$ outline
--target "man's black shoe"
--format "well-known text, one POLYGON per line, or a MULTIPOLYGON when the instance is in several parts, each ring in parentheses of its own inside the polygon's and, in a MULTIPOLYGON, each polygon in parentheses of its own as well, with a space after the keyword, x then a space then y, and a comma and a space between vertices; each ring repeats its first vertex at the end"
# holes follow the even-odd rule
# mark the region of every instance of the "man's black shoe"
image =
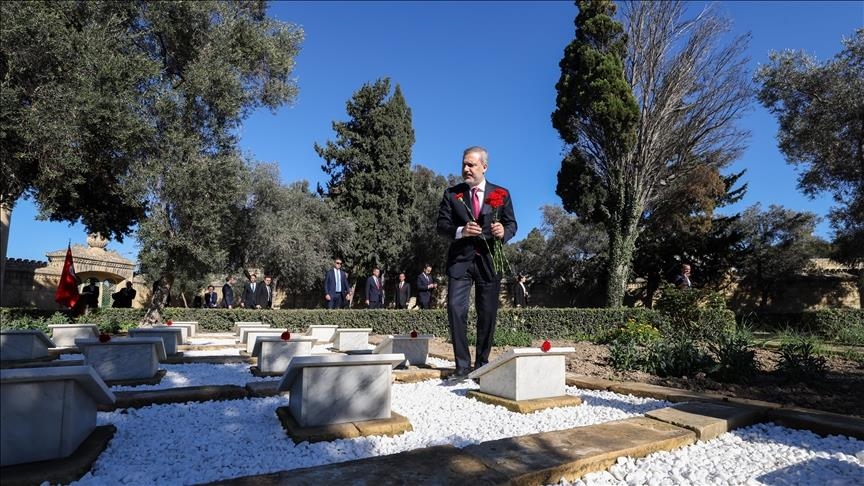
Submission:
POLYGON ((448 377, 449 380, 454 381, 464 381, 468 376, 471 372, 471 368, 456 368, 455 372, 448 377))

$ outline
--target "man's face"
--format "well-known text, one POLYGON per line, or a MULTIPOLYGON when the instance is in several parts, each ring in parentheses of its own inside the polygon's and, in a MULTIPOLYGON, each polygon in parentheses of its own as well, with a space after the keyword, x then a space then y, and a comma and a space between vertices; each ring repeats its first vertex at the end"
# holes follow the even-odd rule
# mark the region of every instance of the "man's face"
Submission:
POLYGON ((424 268, 424 273, 429 274, 431 273, 432 269, 432 267, 430 266, 428 266, 424 268))
POLYGON ((399 276, 399 280, 400 282, 405 280, 405 278, 406 278, 404 273, 400 273, 399 276))
POLYGON ((231 277, 231 280, 230 278, 229 283, 230 285, 234 285, 236 283, 236 279, 235 277, 231 277))
POLYGON ((257 275, 253 274, 250 277, 250 281, 254 283, 255 282, 257 281, 257 275))
POLYGON ((342 263, 343 263, 342 261, 337 259, 338 260, 334 260, 334 268, 341 269, 342 263))
POLYGON ((378 277, 380 272, 380 270, 378 269, 373 269, 372 274, 374 275, 372 276, 378 277))
POLYGON ((272 280, 271 277, 265 277, 264 280, 265 285, 270 285, 272 280))
POLYGON ((207 289, 208 293, 212 293, 214 291, 214 287, 212 286, 208 286, 207 289))
POLYGON ((684 275, 689 275, 691 270, 689 265, 686 265, 682 267, 682 271, 684 275))
POLYGON ((462 164, 462 173, 464 182, 473 187, 481 183, 484 179, 484 175, 487 169, 488 165, 482 162, 481 154, 478 152, 471 152, 464 156, 462 164))

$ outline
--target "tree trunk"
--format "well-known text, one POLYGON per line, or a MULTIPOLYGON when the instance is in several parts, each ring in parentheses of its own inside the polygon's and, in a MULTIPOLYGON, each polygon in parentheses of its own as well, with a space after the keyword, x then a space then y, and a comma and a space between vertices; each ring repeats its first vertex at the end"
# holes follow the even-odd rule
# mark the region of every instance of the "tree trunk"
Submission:
POLYGON ((864 310, 864 262, 859 262, 857 286, 858 286, 859 300, 859 308, 864 310))
MULTIPOLYGON (((607 229, 609 240, 609 257, 607 269, 608 277, 606 300, 606 306, 611 308, 622 307, 632 264, 632 260, 635 249, 635 243, 638 236, 638 217, 634 216, 632 212, 618 219, 622 224, 610 224, 607 229)), ((642 214, 640 209, 636 214, 642 214)))
POLYGON ((154 287, 147 312, 139 324, 142 327, 151 327, 163 323, 163 314, 167 299, 170 294, 170 290, 173 283, 173 275, 163 275, 159 281, 159 285, 154 287))
MULTIPOLYGON (((13 205, 4 202, 0 202, 0 300, 7 294, 5 287, 5 278, 7 257, 8 241, 13 205)), ((6 304, 1 300, 0 305, 6 304)))

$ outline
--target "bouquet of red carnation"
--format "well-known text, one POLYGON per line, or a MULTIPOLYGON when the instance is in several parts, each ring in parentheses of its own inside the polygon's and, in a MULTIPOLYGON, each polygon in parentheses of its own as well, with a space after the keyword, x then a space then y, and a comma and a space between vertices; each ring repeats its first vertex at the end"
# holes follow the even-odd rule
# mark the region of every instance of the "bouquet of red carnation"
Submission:
MULTIPOLYGON (((496 274, 511 273, 512 271, 503 249, 503 242, 499 239, 495 237, 493 245, 493 251, 490 251, 493 261, 493 266, 496 274)), ((499 210, 505 203, 507 197, 509 196, 505 189, 497 188, 485 198, 485 204, 489 205, 493 210, 493 222, 499 222, 499 210)))
MULTIPOLYGON (((477 223, 473 215, 473 211, 464 200, 464 197, 462 193, 457 193, 455 196, 456 199, 461 202, 466 207, 469 217, 469 221, 477 223)), ((479 237, 483 240, 486 245, 487 249, 491 254, 492 252, 485 238, 484 239, 481 234, 479 237)))

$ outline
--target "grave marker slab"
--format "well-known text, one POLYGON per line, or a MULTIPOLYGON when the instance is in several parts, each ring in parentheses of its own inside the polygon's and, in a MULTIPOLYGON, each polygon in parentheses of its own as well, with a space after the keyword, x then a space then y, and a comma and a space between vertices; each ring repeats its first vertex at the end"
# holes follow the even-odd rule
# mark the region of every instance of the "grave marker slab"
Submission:
POLYGON ((319 343, 327 343, 331 342, 334 338, 336 330, 339 327, 335 325, 310 325, 309 328, 308 335, 316 338, 319 343))
POLYGON ((64 458, 73 453, 78 447, 96 428, 97 406, 101 404, 109 405, 115 403, 115 397, 91 366, 65 366, 53 368, 27 368, 0 370, 0 421, 4 425, 0 430, 0 466, 4 466, 64 458))
POLYGON ((0 360, 5 361, 16 361, 40 359, 44 359, 48 357, 48 348, 54 348, 54 344, 42 331, 36 330, 25 330, 6 330, 0 331, 0 360))
POLYGON ((316 341, 316 337, 308 336, 292 336, 289 341, 284 341, 278 336, 259 336, 256 340, 252 353, 257 359, 258 370, 263 375, 282 375, 286 370, 291 359, 295 357, 311 355, 312 347, 316 341))
POLYGON ((194 337, 197 335, 198 327, 198 321, 173 321, 171 326, 181 327, 185 327, 189 328, 188 337, 194 337))
POLYGON ((435 337, 430 334, 421 334, 413 338, 409 335, 390 335, 385 337, 383 341, 377 345, 373 353, 378 354, 391 354, 389 353, 404 354, 406 357, 406 362, 399 364, 400 367, 409 365, 416 366, 425 366, 428 355, 429 341, 435 337))
POLYGON ((556 397, 565 395, 565 380, 566 356, 576 351, 571 347, 564 348, 552 348, 545 353, 538 348, 515 348, 508 351, 493 361, 469 374, 469 378, 479 381, 481 392, 517 401, 556 397))
POLYGON ((244 344, 248 342, 248 336, 250 332, 255 331, 279 331, 281 335, 282 330, 274 329, 268 325, 266 326, 245 326, 240 328, 239 335, 239 343, 244 344))
POLYGON ((405 359, 404 355, 396 354, 374 355, 317 355, 292 358, 279 384, 279 391, 289 391, 289 409, 293 418, 300 427, 306 427, 389 418, 391 414, 391 401, 392 369, 405 359))
POLYGON ((287 331, 284 329, 268 329, 264 330, 250 330, 247 334, 246 348, 246 352, 251 355, 254 351, 257 339, 261 337, 275 337, 280 338, 282 334, 287 331))
POLYGON ((145 337, 155 337, 163 340, 166 355, 173 355, 178 353, 178 345, 182 343, 182 330, 171 326, 160 326, 151 328, 139 328, 129 329, 128 333, 130 338, 145 337))
POLYGON ((239 334, 241 328, 246 326, 261 327, 269 327, 269 324, 265 324, 260 321, 235 321, 233 328, 233 332, 239 334))
POLYGON ((99 333, 97 324, 91 324, 67 324, 47 325, 51 332, 51 336, 52 340, 57 347, 75 347, 75 339, 82 338, 94 338, 98 337, 99 333))
POLYGON ((108 381, 140 380, 153 378, 157 374, 159 362, 167 359, 163 340, 158 337, 139 337, 135 338, 115 338, 105 343, 101 343, 98 339, 76 339, 76 344, 85 356, 85 363, 92 366, 103 380, 108 381))
POLYGON ((368 337, 373 328, 337 328, 333 339, 334 347, 337 351, 369 350, 368 337))

